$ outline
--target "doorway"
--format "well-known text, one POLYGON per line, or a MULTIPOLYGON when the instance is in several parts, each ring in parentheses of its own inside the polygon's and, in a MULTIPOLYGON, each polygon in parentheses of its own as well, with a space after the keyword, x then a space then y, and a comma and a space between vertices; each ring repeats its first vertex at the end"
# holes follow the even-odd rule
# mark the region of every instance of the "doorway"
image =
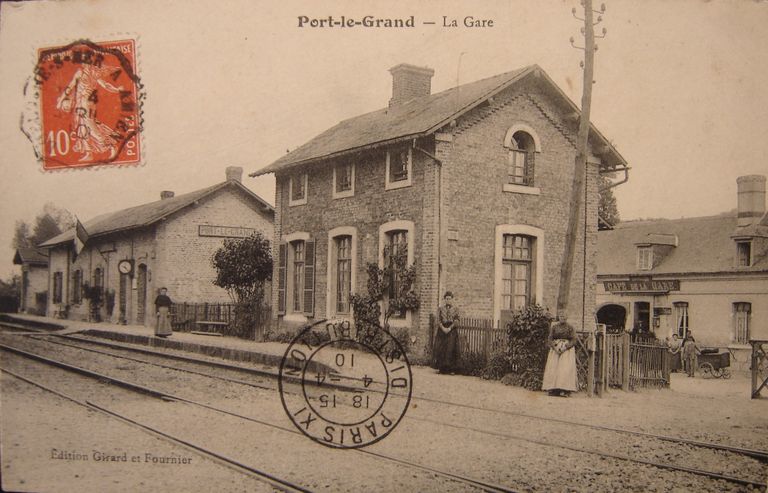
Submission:
POLYGON ((145 324, 147 290, 147 266, 144 264, 140 264, 137 271, 137 324, 141 325, 145 324))
POLYGON ((606 330, 608 333, 617 334, 624 332, 626 321, 627 310, 624 306, 616 304, 609 304, 601 307, 597 313, 597 319, 598 323, 606 325, 606 330))

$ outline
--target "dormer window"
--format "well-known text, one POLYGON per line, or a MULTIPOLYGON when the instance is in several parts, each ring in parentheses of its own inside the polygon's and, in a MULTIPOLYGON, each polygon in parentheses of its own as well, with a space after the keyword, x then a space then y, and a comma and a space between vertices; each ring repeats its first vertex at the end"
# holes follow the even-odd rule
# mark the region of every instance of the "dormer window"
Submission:
POLYGON ((740 241, 736 243, 737 249, 737 267, 748 267, 752 265, 751 260, 751 241, 740 241))
POLYGON ((308 177, 307 173, 300 173, 290 177, 289 184, 289 206, 299 205, 303 205, 307 203, 307 189, 308 177))
POLYGON ((412 153, 410 147, 400 147, 388 151, 386 155, 386 178, 385 189, 389 190, 399 188, 410 186, 412 178, 412 153))
POLYGON ((637 252, 637 262, 638 270, 651 270, 653 266, 653 251, 652 247, 648 246, 638 247, 637 252))

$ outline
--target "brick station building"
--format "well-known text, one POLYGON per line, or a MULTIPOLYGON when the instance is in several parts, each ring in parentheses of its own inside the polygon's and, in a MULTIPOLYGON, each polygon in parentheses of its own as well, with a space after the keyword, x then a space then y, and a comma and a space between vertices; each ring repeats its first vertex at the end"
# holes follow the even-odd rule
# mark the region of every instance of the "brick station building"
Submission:
MULTIPOLYGON (((83 294, 83 285, 96 286, 115 292, 115 302, 111 321, 151 325, 154 299, 160 287, 167 287, 174 302, 222 303, 231 301, 225 290, 212 284, 216 274, 211 262, 212 255, 222 245, 225 238, 246 237, 258 230, 272 242, 274 208, 241 184, 242 167, 227 167, 225 181, 203 189, 176 196, 172 191, 162 191, 160 200, 99 216, 85 222, 84 227, 89 237, 80 254, 75 254, 75 230, 69 230, 39 245, 49 251, 48 286, 48 316, 61 315, 63 306, 68 306, 69 318, 86 320, 89 315, 89 305, 83 294)), ((102 319, 110 318, 102 306, 102 319)))
MULTIPOLYGON (((277 326, 289 326, 320 318, 352 318, 348 294, 366 290, 366 263, 384 265, 389 249, 406 249, 408 262, 417 266, 415 286, 422 308, 390 321, 391 325, 407 327, 418 351, 422 351, 428 339, 429 315, 435 312, 443 291, 452 290, 463 316, 498 320, 507 311, 535 302, 555 309, 576 154, 578 109, 540 67, 534 65, 431 95, 431 69, 402 64, 391 69, 394 92, 387 108, 345 120, 252 175, 276 174, 276 236, 273 293, 277 326)), ((593 126, 590 137, 590 156, 587 177, 588 196, 586 321, 593 320, 598 190, 597 173, 626 169, 625 159, 593 126)), ((581 269, 575 268, 570 299, 571 320, 581 326, 582 280, 581 269)), ((579 267, 584 257, 584 220, 580 220, 574 261, 579 267)))
POLYGON ((45 315, 45 300, 47 295, 48 261, 47 251, 41 249, 25 247, 17 249, 13 259, 13 264, 21 266, 21 287, 19 308, 19 312, 40 315, 45 315))
POLYGON ((691 330, 698 344, 711 347, 728 348, 734 356, 732 363, 734 367, 743 369, 749 366, 750 339, 768 339, 768 217, 766 213, 765 176, 751 175, 738 178, 738 206, 736 211, 714 216, 666 220, 630 221, 621 223, 612 230, 600 231, 598 235, 598 320, 613 329, 652 334, 661 339, 677 334, 682 338, 691 330))

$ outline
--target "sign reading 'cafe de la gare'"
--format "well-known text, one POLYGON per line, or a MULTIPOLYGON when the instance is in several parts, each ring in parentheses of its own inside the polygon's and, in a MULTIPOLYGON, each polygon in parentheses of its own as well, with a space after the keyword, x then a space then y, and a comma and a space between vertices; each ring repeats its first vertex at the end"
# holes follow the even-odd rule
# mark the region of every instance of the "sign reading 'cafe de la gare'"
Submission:
POLYGON ((680 280, 629 280, 627 281, 604 281, 604 287, 606 291, 617 293, 628 292, 646 292, 665 293, 671 291, 678 291, 680 288, 680 280))

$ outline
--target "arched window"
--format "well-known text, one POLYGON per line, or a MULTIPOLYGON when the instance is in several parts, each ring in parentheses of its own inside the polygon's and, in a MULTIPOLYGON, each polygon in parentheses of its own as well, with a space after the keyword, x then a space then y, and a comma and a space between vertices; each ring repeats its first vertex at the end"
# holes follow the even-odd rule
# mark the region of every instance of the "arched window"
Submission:
MULTIPOLYGON (((399 259, 404 259, 406 268, 414 263, 414 222, 405 220, 396 220, 384 224, 379 227, 379 268, 391 267, 399 259)), ((395 271, 389 281, 389 288, 386 294, 387 299, 395 298, 398 294, 401 286, 401 282, 395 271)), ((409 312, 393 314, 390 320, 390 324, 405 326, 411 325, 411 313, 409 312)))
POLYGON ((534 226, 514 224, 496 225, 495 232, 495 244, 494 263, 495 267, 494 290, 494 321, 501 320, 502 312, 510 312, 524 307, 532 303, 541 303, 544 291, 544 272, 545 234, 543 230, 534 226))
POLYGON ((535 132, 530 126, 523 124, 516 124, 509 129, 505 138, 504 144, 508 151, 508 164, 507 171, 509 184, 513 185, 533 187, 534 183, 535 153, 540 151, 540 146, 538 137, 535 132))

